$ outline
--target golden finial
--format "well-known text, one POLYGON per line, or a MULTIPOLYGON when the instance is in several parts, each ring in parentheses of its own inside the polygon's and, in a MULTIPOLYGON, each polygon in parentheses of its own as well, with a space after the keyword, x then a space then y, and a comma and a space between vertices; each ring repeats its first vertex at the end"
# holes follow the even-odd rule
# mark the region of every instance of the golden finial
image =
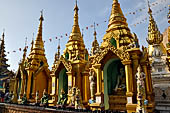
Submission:
POLYGON ((60 57, 60 39, 58 39, 58 49, 57 47, 58 51, 57 53, 56 51, 54 63, 56 63, 56 61, 58 61, 60 57))
POLYGON ((95 21, 94 24, 94 36, 96 40, 96 34, 97 36, 95 25, 95 21))
POLYGON ((79 9, 77 4, 77 0, 76 0, 76 4, 74 10, 78 11, 79 9))
POLYGON ((2 39, 4 42, 5 33, 5 29, 3 29, 2 39))
POLYGON ((162 42, 163 38, 163 37, 159 30, 158 29, 157 25, 152 15, 152 11, 149 4, 149 1, 147 0, 148 2, 148 9, 149 7, 148 14, 150 15, 149 20, 148 32, 148 36, 147 41, 150 45, 159 44, 162 42))
POLYGON ((27 45, 27 38, 26 36, 25 43, 25 48, 27 45))
POLYGON ((58 39, 58 56, 60 56, 60 39, 58 39))
POLYGON ((60 57, 60 40, 59 38, 58 45, 58 60, 60 57))
POLYGON ((72 33, 80 33, 80 30, 78 22, 78 11, 79 9, 77 4, 77 0, 76 1, 76 2, 74 10, 74 22, 72 30, 72 33))
POLYGON ((33 35, 31 45, 31 52, 33 50, 34 40, 34 32, 33 35))
POLYGON ((27 36, 25 39, 25 45, 24 52, 28 51, 27 50, 27 36))
POLYGON ((118 0, 113 0, 113 3, 118 3, 118 0))
POLYGON ((43 9, 40 11, 41 15, 39 20, 42 21, 44 20, 43 15, 43 9))
POLYGON ((23 51, 25 52, 23 54, 22 65, 25 61, 27 49, 27 36, 25 39, 25 47, 23 51))
POLYGON ((151 16, 152 14, 152 9, 151 11, 149 0, 147 0, 148 4, 148 8, 149 8, 148 12, 151 16))
POLYGON ((93 33, 94 37, 94 41, 92 43, 91 55, 93 56, 94 55, 98 52, 99 48, 99 44, 96 37, 97 33, 96 32, 95 21, 94 23, 94 35, 93 33))

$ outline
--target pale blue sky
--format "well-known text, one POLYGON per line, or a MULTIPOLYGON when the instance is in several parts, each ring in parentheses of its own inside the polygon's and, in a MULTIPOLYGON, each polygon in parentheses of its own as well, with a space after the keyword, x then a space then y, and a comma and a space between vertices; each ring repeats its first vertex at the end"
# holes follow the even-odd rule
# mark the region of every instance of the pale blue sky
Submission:
MULTIPOLYGON (((22 57, 23 52, 19 52, 18 48, 24 48, 25 42, 25 38, 28 37, 28 44, 29 48, 27 54, 28 55, 30 51, 30 45, 34 32, 34 39, 36 38, 39 22, 40 12, 43 8, 44 13, 43 36, 43 40, 45 40, 45 51, 48 63, 50 69, 54 61, 54 55, 57 50, 58 40, 55 39, 56 35, 58 37, 62 35, 65 36, 61 40, 61 53, 65 47, 65 45, 68 40, 68 35, 66 38, 65 33, 69 35, 72 29, 73 21, 73 13, 74 15, 73 9, 75 4, 75 0, 0 0, 0 33, 2 34, 4 28, 5 30, 5 37, 6 51, 11 53, 9 54, 6 53, 9 60, 8 63, 12 66, 8 69, 13 69, 17 70, 18 66, 18 63, 22 57), (49 41, 50 36, 52 38, 52 42, 49 41), (11 51, 15 50, 18 52, 14 53, 11 51)), ((95 22, 100 24, 97 28, 97 37, 100 43, 107 28, 108 22, 103 22, 109 19, 112 3, 113 0, 78 0, 79 12, 79 23, 81 29, 91 25, 95 22)), ((139 39, 141 45, 147 46, 146 38, 147 34, 148 20, 143 22, 143 23, 135 27, 132 25, 138 22, 149 16, 146 9, 141 12, 138 12, 134 15, 126 15, 127 21, 132 32, 136 33, 139 39)), ((146 0, 119 0, 122 9, 124 14, 138 10, 141 8, 147 7, 146 0)), ((167 8, 162 11, 154 16, 160 30, 162 32, 168 27, 167 18, 168 8, 167 8)), ((89 28, 88 30, 84 30, 84 41, 87 48, 91 48, 91 44, 93 40, 93 28, 89 28)), ((170 2, 169 0, 150 0, 151 3, 159 2, 159 5, 153 6, 151 7, 154 13, 160 10, 166 6, 167 7, 170 2)))

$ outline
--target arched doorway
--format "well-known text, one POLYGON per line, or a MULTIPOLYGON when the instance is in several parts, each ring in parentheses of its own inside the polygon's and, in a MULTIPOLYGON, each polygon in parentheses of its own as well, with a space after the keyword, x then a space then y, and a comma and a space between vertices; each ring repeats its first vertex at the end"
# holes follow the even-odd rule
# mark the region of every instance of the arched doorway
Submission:
POLYGON ((58 86, 59 84, 58 91, 58 100, 60 99, 60 95, 62 88, 67 95, 68 89, 68 77, 66 73, 67 71, 64 67, 59 73, 58 86))
POLYGON ((106 63, 103 68, 104 86, 104 100, 105 110, 109 109, 109 97, 110 95, 114 95, 117 91, 118 88, 123 87, 122 84, 123 82, 124 86, 124 90, 125 88, 125 79, 124 80, 123 77, 125 78, 124 70, 124 67, 119 58, 112 58, 110 59, 106 62, 106 63))

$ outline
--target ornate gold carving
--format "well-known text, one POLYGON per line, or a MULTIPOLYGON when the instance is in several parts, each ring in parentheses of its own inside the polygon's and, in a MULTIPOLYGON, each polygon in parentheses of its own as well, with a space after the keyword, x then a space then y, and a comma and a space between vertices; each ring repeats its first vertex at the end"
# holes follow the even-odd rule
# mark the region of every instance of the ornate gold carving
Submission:
POLYGON ((152 15, 152 9, 151 11, 150 6, 148 3, 149 7, 149 11, 148 12, 150 16, 149 19, 148 35, 147 41, 150 45, 159 44, 163 41, 163 36, 158 29, 157 25, 152 15))
POLYGON ((55 64, 53 68, 53 72, 55 72, 59 67, 60 63, 64 63, 63 64, 68 72, 71 72, 72 71, 72 67, 71 63, 64 58, 62 54, 59 60, 59 62, 58 60, 56 64, 55 64))
POLYGON ((140 63, 144 63, 150 60, 148 59, 149 57, 148 51, 146 47, 142 46, 142 51, 143 49, 142 53, 142 57, 140 59, 140 63))
POLYGON ((98 65, 100 62, 109 51, 111 51, 116 55, 123 61, 129 61, 130 59, 130 54, 127 52, 123 50, 117 49, 113 46, 109 46, 103 50, 101 50, 101 52, 96 54, 95 58, 92 63, 93 64, 97 63, 98 65))

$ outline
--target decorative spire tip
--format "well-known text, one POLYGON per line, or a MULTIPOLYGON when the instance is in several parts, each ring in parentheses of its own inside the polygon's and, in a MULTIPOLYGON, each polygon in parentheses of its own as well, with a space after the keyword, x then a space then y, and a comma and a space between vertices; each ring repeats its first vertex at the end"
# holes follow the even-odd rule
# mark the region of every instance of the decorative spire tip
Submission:
POLYGON ((79 10, 77 2, 77 0, 76 0, 76 4, 74 10, 78 10, 77 11, 79 10))
POLYGON ((148 4, 148 9, 149 7, 148 13, 151 14, 152 12, 150 5, 149 0, 147 0, 148 4))
POLYGON ((5 34, 5 29, 3 29, 2 40, 4 40, 5 34))
POLYGON ((43 9, 40 11, 41 15, 39 20, 42 21, 44 20, 43 15, 43 9))
POLYGON ((25 39, 25 48, 27 45, 27 36, 25 39))
POLYGON ((94 21, 94 36, 96 36, 97 35, 96 30, 96 25, 94 21))

